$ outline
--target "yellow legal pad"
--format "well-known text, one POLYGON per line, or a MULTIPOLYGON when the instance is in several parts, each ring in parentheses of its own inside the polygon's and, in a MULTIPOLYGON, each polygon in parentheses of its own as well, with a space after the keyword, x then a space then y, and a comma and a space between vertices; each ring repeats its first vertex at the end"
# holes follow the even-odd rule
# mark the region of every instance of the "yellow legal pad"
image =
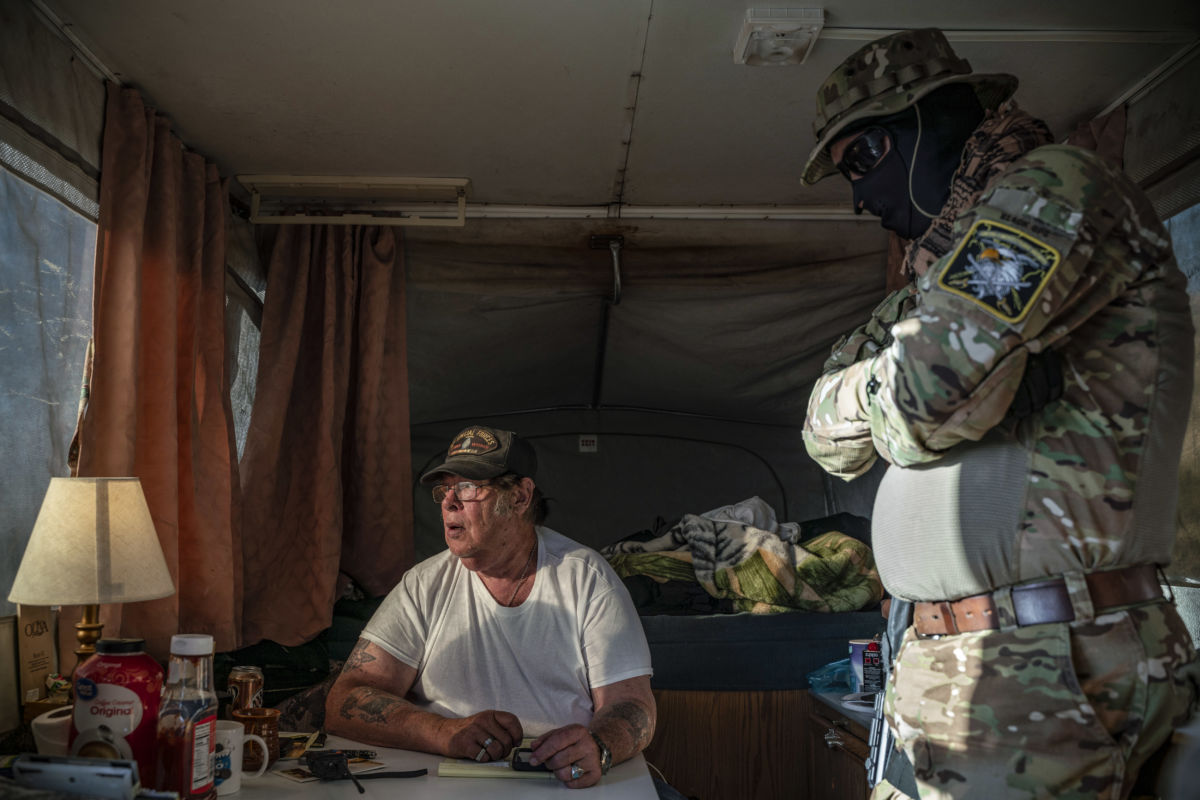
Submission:
POLYGON ((481 763, 466 759, 448 759, 439 763, 437 771, 438 777, 484 778, 545 779, 551 779, 555 777, 553 773, 546 771, 520 771, 512 769, 508 761, 485 762, 481 763))

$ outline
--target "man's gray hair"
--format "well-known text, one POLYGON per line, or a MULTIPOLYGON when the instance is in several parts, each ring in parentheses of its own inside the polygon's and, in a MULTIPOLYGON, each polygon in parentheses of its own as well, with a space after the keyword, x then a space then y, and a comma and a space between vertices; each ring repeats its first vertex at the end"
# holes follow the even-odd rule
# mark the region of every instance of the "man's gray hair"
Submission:
MULTIPOLYGON (((509 497, 511 491, 517 487, 523 477, 513 473, 508 473, 492 480, 492 484, 500 490, 501 494, 497 501, 497 513, 510 513, 512 507, 509 497)), ((548 503, 540 489, 535 485, 531 501, 523 516, 524 520, 529 522, 536 526, 542 526, 548 514, 548 503)))

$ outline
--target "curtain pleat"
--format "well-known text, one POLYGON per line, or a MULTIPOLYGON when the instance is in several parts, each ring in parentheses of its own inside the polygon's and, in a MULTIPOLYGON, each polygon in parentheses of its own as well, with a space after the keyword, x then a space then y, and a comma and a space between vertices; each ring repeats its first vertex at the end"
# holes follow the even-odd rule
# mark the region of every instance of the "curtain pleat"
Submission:
POLYGON ((247 645, 264 639, 291 646, 308 641, 330 625, 342 575, 353 579, 371 596, 388 592, 413 560, 404 275, 397 235, 388 227, 280 226, 269 261, 255 398, 242 461, 245 600, 242 637, 247 645))
MULTIPOLYGON (((212 633, 218 651, 238 646, 241 584, 238 484, 224 356, 224 281, 226 190, 214 165, 186 149, 171 132, 169 122, 145 106, 137 90, 109 85, 103 146, 93 328, 94 354, 88 397, 78 432, 80 476, 139 476, 177 589, 173 597, 104 609, 105 634, 145 637, 149 652, 165 661, 171 635, 178 632, 212 633)), ((73 611, 64 611, 64 623, 74 618, 73 611)))

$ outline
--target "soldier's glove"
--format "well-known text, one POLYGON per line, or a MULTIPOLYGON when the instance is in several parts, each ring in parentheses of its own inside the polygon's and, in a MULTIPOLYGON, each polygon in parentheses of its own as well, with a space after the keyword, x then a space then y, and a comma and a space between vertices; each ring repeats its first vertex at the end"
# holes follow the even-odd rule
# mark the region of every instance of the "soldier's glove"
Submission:
POLYGON ((1010 419, 1022 419, 1039 411, 1062 396, 1064 383, 1062 358, 1056 350, 1051 349, 1036 353, 1029 353, 1024 374, 1006 416, 1010 419))

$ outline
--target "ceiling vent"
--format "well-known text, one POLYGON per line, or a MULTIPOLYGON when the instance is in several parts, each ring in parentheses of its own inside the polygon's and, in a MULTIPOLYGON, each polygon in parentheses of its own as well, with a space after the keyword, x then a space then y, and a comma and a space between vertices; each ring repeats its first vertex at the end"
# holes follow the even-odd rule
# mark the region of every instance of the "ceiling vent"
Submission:
POLYGON ((751 8, 746 10, 746 17, 733 51, 734 62, 753 66, 778 66, 803 64, 819 35, 824 23, 823 9, 795 8, 751 8))
POLYGON ((366 224, 377 225, 461 227, 465 225, 466 195, 470 182, 465 178, 368 177, 335 176, 239 175, 237 179, 251 194, 250 222, 255 223, 280 224, 366 224))

